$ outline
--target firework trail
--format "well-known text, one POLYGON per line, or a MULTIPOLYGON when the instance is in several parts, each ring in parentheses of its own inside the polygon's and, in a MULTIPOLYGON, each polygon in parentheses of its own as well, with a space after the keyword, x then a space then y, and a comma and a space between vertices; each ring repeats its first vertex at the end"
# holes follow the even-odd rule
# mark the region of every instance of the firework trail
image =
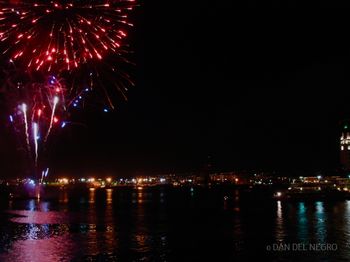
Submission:
MULTIPOLYGON (((45 151, 45 145, 54 127, 58 127, 61 121, 59 120, 65 118, 67 111, 67 107, 63 103, 59 103, 64 97, 68 98, 65 92, 66 90, 63 83, 54 76, 50 76, 41 80, 36 80, 31 78, 20 84, 12 84, 17 87, 15 89, 11 86, 7 88, 7 97, 13 107, 10 111, 9 120, 15 131, 20 134, 24 129, 24 140, 28 152, 33 158, 36 168, 38 165, 39 153, 45 151), (31 127, 32 132, 29 132, 29 127, 31 127), (45 134, 45 139, 40 138, 45 134)), ((11 80, 10 83, 16 81, 11 80)))
POLYGON ((37 166, 38 156, 38 125, 37 123, 33 123, 33 137, 35 148, 35 166, 37 166))
POLYGON ((22 105, 22 107, 23 117, 25 126, 25 130, 26 142, 28 150, 30 151, 30 145, 29 138, 28 125, 27 110, 27 106, 24 102, 22 105))
POLYGON ((56 111, 56 107, 59 101, 59 99, 56 95, 53 100, 53 104, 51 116, 50 121, 49 127, 45 138, 45 142, 46 142, 50 134, 54 120, 55 113, 56 111))

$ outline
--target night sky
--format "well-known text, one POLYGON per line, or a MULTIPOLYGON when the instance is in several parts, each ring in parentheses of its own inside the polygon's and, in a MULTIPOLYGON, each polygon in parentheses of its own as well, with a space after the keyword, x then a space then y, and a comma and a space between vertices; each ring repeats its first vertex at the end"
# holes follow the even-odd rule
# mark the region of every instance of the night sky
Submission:
MULTIPOLYGON (((130 38, 131 48, 134 52, 130 58, 136 63, 130 73, 137 84, 129 92, 129 101, 120 103, 116 111, 111 113, 89 112, 79 115, 79 120, 86 125, 69 128, 56 137, 51 147, 50 162, 55 171, 79 175, 84 173, 109 172, 119 175, 152 174, 201 170, 211 155, 213 170, 221 171, 254 169, 301 172, 333 169, 338 167, 338 142, 339 122, 342 118, 350 117, 350 59, 349 23, 341 18, 348 16, 344 12, 330 16, 326 10, 301 12, 290 9, 239 8, 230 4, 231 1, 167 1, 153 0, 144 2, 135 14, 135 30, 130 38)), ((16 156, 16 146, 12 136, 2 121, 0 132, 0 171, 2 176, 11 176, 20 172, 22 163, 16 156)), ((279 6, 277 0, 271 5, 279 6)), ((254 1, 249 5, 254 8, 254 1)), ((295 2, 288 2, 291 7, 295 2)))

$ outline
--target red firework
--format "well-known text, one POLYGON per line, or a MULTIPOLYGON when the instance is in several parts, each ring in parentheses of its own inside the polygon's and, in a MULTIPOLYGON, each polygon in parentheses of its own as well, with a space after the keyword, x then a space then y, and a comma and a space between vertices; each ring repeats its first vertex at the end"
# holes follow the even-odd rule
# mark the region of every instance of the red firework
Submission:
POLYGON ((27 1, 12 0, 10 1, 0 1, 0 38, 2 53, 12 62, 33 70, 61 72, 78 68, 80 65, 102 59, 109 53, 118 53, 127 34, 127 28, 133 25, 128 21, 129 13, 135 5, 135 0, 95 0, 47 1, 43 0, 27 1))

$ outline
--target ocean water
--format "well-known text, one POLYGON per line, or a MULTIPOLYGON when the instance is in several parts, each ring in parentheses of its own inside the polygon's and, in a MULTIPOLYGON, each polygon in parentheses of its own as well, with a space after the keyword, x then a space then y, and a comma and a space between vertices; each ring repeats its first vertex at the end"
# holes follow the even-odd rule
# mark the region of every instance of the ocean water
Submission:
POLYGON ((38 200, 33 199, 21 200, 0 200, 0 261, 171 261, 247 261, 247 259, 275 261, 350 261, 350 201, 318 200, 302 201, 277 201, 262 192, 249 192, 227 187, 208 188, 190 187, 181 188, 161 187, 146 188, 82 189, 57 189, 53 198, 38 200))

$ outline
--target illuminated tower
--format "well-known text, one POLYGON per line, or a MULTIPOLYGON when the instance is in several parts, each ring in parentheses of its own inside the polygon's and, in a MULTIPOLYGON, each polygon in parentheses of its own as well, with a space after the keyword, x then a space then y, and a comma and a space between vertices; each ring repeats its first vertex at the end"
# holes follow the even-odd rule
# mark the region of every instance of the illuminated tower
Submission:
POLYGON ((350 126, 347 122, 343 122, 341 127, 340 146, 340 162, 342 166, 343 167, 348 170, 350 170, 350 126))

